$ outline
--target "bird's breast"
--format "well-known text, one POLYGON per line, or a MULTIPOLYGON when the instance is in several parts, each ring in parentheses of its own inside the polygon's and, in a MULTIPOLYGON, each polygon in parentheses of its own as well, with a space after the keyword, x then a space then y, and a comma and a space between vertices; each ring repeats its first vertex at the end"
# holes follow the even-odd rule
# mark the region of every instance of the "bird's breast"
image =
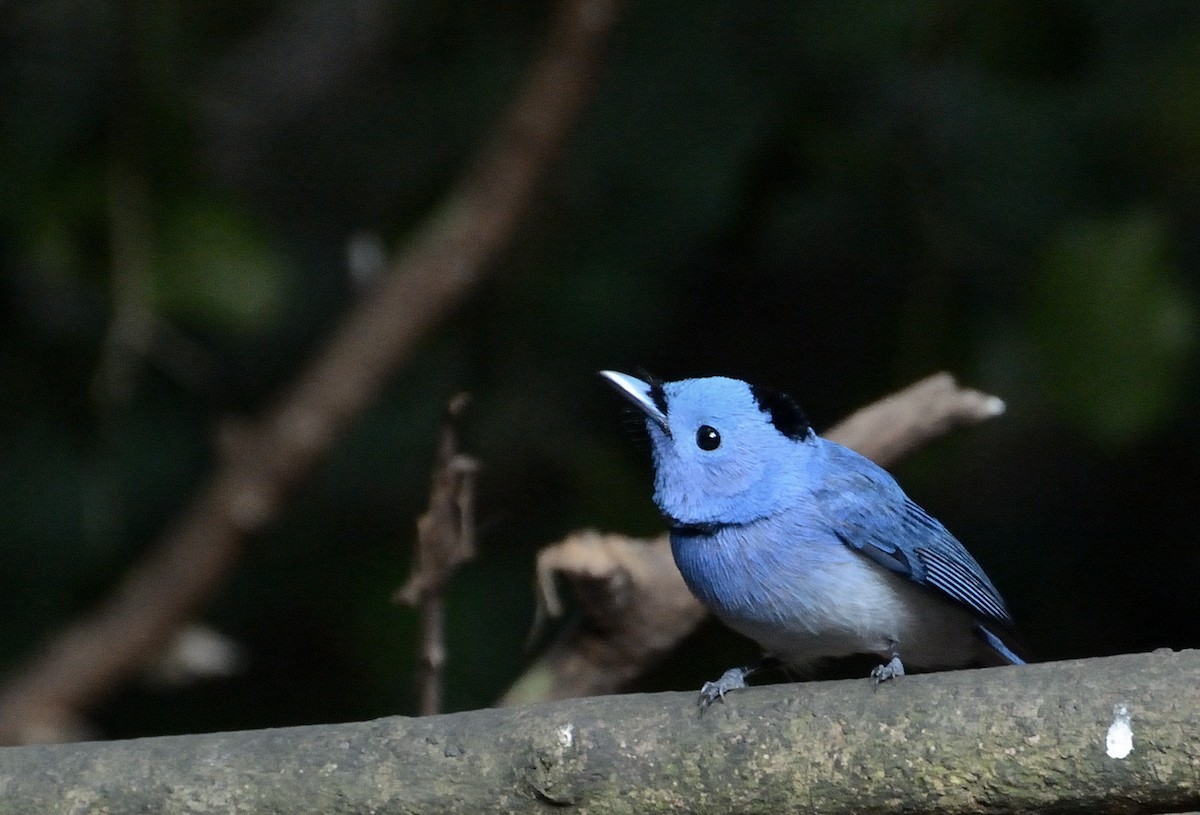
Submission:
POLYGON ((672 547, 677 565, 691 591, 729 626, 758 642, 767 651, 796 666, 823 658, 863 653, 886 654, 895 643, 914 637, 923 620, 912 596, 920 590, 870 562, 832 536, 799 525, 778 521, 724 527, 708 534, 679 531, 672 534, 672 547))

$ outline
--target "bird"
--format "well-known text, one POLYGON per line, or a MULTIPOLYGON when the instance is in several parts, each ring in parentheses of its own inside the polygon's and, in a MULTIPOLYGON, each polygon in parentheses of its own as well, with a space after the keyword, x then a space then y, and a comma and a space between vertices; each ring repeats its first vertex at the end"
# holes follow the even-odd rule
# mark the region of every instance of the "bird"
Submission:
POLYGON ((1024 652, 1005 601, 985 572, 947 528, 910 499, 891 474, 864 456, 815 433, 797 402, 779 391, 720 375, 663 382, 607 370, 599 373, 644 415, 654 464, 654 501, 669 523, 672 555, 690 591, 729 627, 759 644, 765 655, 758 663, 734 667, 702 687, 698 701, 702 709, 745 685, 746 677, 771 666, 810 672, 828 659, 873 654, 881 661, 869 674, 877 684, 911 672, 1025 663, 1024 652))

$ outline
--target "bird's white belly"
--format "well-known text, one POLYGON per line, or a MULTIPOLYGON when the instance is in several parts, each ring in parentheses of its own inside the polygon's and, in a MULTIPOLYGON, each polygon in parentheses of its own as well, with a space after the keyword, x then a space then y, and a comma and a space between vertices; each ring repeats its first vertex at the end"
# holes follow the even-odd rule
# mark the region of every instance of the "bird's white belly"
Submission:
POLYGON ((720 609, 718 613, 730 627, 754 639, 769 653, 790 664, 799 665, 819 659, 862 653, 886 654, 909 626, 908 613, 896 588, 885 574, 853 559, 842 562, 825 564, 809 573, 788 581, 786 596, 777 596, 783 592, 771 592, 771 584, 757 583, 763 602, 755 609, 720 609))
POLYGON ((752 588, 740 597, 707 598, 707 602, 728 626, 758 642, 766 652, 798 668, 820 660, 866 653, 877 654, 884 663, 896 654, 909 667, 933 669, 962 665, 978 650, 971 616, 964 610, 846 548, 840 557, 801 564, 745 560, 729 568, 747 570, 734 584, 752 588))

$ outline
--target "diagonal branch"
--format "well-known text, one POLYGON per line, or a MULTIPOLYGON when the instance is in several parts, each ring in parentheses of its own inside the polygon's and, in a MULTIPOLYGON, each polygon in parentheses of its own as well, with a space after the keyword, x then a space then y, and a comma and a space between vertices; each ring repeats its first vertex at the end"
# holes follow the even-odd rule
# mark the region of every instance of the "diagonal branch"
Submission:
POLYGON ((544 52, 476 161, 384 279, 380 280, 345 320, 327 346, 259 423, 230 435, 223 461, 161 539, 100 608, 53 637, 0 688, 0 743, 53 738, 71 730, 79 713, 137 671, 205 600, 239 556, 246 537, 263 529, 279 512, 288 491, 310 472, 316 461, 375 396, 389 374, 412 355, 417 343, 481 280, 507 246, 538 185, 584 105, 620 3, 613 0, 564 0, 557 10, 544 52))

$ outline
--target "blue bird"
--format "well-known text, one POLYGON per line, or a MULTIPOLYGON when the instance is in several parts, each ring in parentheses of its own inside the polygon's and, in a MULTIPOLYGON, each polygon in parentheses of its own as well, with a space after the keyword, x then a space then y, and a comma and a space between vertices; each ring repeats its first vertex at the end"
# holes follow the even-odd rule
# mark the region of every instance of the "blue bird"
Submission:
POLYGON ((872 653, 883 661, 870 674, 879 682, 916 670, 1022 663, 1011 617, 1001 595, 977 563, 946 528, 909 498, 889 473, 858 453, 815 434, 797 403, 781 393, 726 377, 646 382, 620 372, 600 373, 646 415, 655 469, 655 502, 671 524, 670 539, 674 559, 689 589, 729 627, 756 641, 768 656, 758 664, 732 668, 702 688, 699 701, 702 707, 745 685, 745 678, 761 668, 780 665, 805 670, 825 659, 872 653))

